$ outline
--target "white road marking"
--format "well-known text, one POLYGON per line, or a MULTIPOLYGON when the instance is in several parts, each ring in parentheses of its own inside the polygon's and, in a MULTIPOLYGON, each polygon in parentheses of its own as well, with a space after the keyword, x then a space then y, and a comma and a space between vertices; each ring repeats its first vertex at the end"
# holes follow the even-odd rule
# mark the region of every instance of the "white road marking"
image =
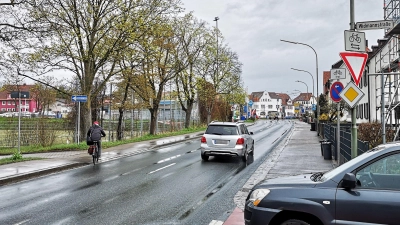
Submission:
POLYGON ((223 225, 224 222, 222 221, 212 220, 209 225, 223 225))
POLYGON ((157 164, 165 162, 179 157, 182 155, 177 155, 163 160, 158 161, 157 164))
POLYGON ((25 223, 29 221, 29 219, 25 220, 15 224, 13 225, 20 225, 25 223))
POLYGON ((153 171, 149 172, 149 174, 151 174, 166 168, 172 166, 176 164, 177 163, 173 163, 168 165, 153 171))

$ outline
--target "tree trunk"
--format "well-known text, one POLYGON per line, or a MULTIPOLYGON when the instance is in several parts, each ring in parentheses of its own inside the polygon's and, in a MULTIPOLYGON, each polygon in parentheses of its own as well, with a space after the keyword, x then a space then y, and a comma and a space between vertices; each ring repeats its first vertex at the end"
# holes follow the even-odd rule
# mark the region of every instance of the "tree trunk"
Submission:
POLYGON ((155 135, 156 133, 157 119, 157 115, 158 107, 156 108, 149 109, 151 117, 150 126, 150 133, 151 135, 155 135))
POLYGON ((119 117, 118 121, 117 136, 117 140, 122 140, 123 138, 123 129, 122 125, 123 115, 124 112, 122 107, 119 107, 119 117))
POLYGON ((193 106, 193 102, 191 101, 187 101, 187 107, 185 111, 186 115, 185 116, 185 128, 189 128, 190 125, 191 115, 192 110, 193 106))

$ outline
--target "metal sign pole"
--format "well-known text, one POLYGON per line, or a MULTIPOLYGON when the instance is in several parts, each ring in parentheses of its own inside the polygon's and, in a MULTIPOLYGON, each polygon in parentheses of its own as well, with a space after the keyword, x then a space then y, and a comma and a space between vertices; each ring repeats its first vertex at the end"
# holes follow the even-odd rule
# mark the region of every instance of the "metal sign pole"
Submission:
POLYGON ((18 109, 19 107, 18 111, 19 109, 18 118, 18 154, 20 154, 20 147, 21 131, 20 133, 21 125, 21 93, 19 90, 19 104, 18 109))
MULTIPOLYGON (((351 158, 355 158, 357 155, 358 144, 357 137, 357 133, 356 114, 356 107, 355 107, 351 109, 351 133, 351 158)), ((355 29, 354 9, 354 0, 350 0, 350 30, 354 31, 355 29)), ((364 47, 366 46, 361 46, 364 47)))
MULTIPOLYGON (((336 134, 337 140, 336 151, 338 164, 340 165, 341 152, 340 145, 340 102, 338 102, 337 105, 337 129, 336 134)), ((337 81, 339 82, 339 78, 337 81)))
POLYGON ((78 121, 77 136, 77 143, 79 146, 80 140, 80 102, 78 102, 78 121))

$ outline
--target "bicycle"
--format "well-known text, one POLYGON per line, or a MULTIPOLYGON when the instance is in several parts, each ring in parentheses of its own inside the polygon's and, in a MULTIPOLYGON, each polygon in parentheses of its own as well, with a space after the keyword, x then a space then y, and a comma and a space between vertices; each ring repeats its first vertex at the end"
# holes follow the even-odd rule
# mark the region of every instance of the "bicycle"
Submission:
POLYGON ((94 149, 92 154, 93 162, 94 166, 96 163, 97 161, 97 164, 99 159, 98 154, 98 144, 97 146, 98 141, 93 141, 93 144, 90 146, 94 146, 94 149))

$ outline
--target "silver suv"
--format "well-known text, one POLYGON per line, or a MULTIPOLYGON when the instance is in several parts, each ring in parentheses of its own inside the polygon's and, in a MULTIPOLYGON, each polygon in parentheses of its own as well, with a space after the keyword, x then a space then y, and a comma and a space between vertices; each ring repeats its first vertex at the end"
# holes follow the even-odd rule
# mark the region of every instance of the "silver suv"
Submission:
POLYGON ((248 132, 246 124, 239 122, 211 122, 208 127, 201 139, 201 158, 206 161, 209 159, 209 156, 226 156, 241 157, 243 161, 247 161, 249 155, 254 155, 254 141, 251 135, 253 135, 253 132, 248 132))

